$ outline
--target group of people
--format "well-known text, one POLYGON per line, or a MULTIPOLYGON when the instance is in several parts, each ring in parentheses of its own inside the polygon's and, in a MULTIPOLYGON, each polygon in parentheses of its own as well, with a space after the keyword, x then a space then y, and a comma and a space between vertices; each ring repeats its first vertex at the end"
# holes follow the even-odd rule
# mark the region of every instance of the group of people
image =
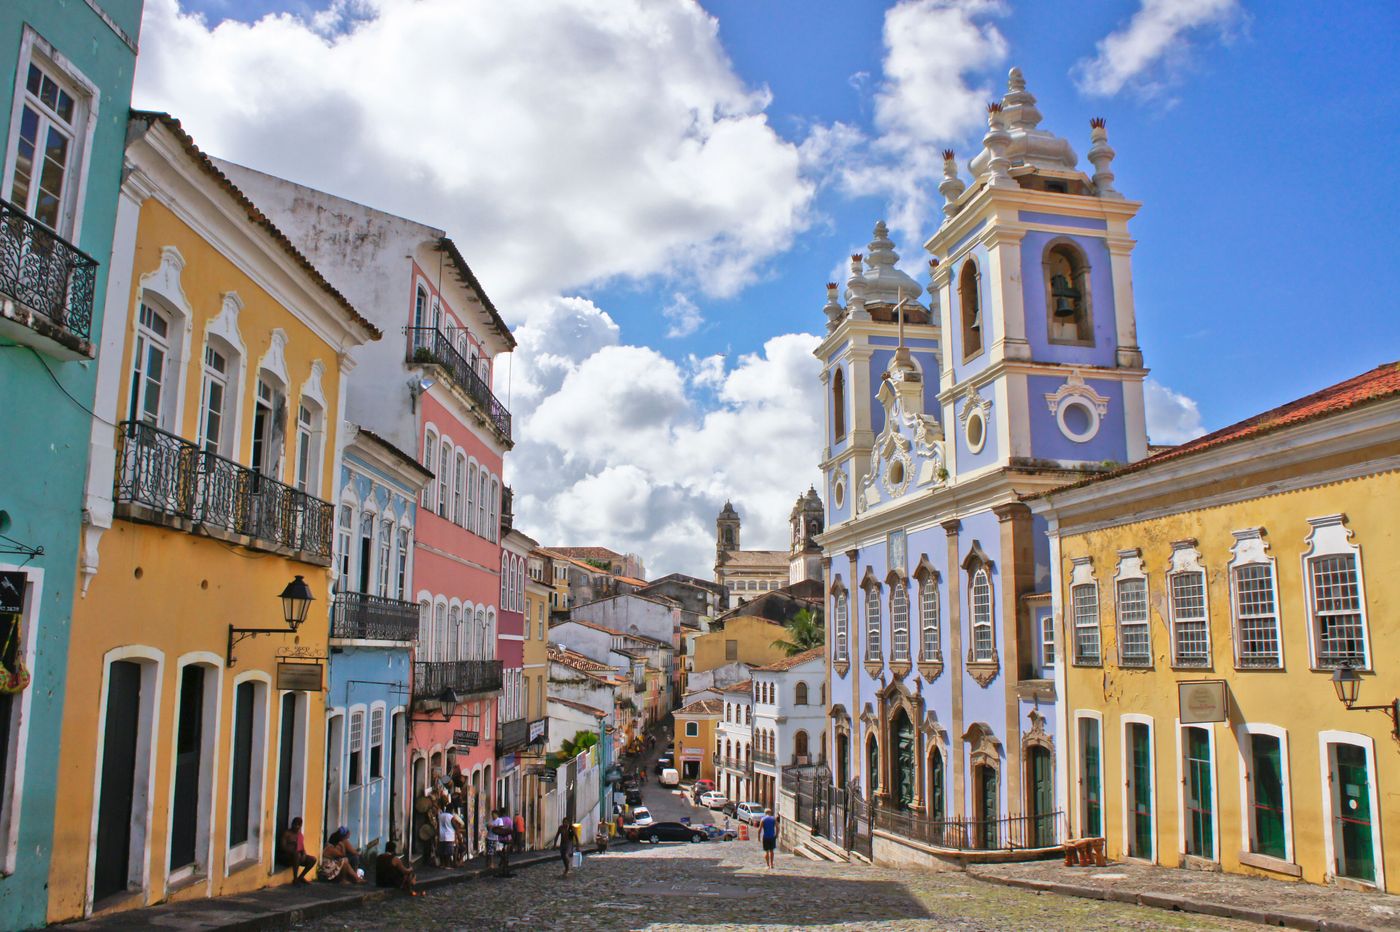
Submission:
MULTIPOLYGON (((293 871, 293 884, 305 884, 313 869, 321 880, 328 882, 362 884, 366 882, 361 854, 350 840, 348 826, 340 826, 328 836, 319 860, 306 851, 302 819, 297 817, 292 819, 279 841, 278 860, 293 871)), ((375 862, 375 879, 378 886, 399 888, 412 895, 418 895, 415 873, 397 853, 395 842, 389 841, 375 862)))

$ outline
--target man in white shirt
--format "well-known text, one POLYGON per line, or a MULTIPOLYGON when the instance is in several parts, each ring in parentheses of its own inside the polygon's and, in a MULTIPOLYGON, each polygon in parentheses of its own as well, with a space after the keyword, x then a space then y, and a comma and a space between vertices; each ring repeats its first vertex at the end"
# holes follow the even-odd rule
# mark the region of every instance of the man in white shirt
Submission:
POLYGON ((443 808, 438 815, 438 839, 437 852, 439 867, 453 867, 455 863, 455 846, 456 840, 455 817, 450 810, 443 808))

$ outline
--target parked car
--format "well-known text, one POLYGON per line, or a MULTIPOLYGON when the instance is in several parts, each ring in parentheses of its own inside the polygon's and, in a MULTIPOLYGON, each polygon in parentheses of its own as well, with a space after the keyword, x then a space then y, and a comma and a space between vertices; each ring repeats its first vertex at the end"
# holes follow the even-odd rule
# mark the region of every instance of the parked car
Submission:
POLYGON ((694 784, 694 789, 698 794, 716 789, 714 781, 709 779, 697 779, 694 784))
POLYGON ((701 826, 708 836, 710 840, 731 841, 737 839, 737 831, 731 828, 726 829, 716 825, 707 823, 701 826))
POLYGON ((757 824, 761 822, 764 816, 764 806, 757 802, 740 802, 735 809, 735 817, 739 820, 751 824, 757 824))
POLYGON ((631 813, 631 824, 640 827, 654 825, 655 821, 648 809, 644 806, 633 806, 631 813))
POLYGON ((680 781, 680 776, 678 771, 673 768, 667 768, 662 770, 659 777, 659 782, 661 785, 674 787, 679 785, 680 781))
POLYGON ((657 760, 654 766, 654 773, 658 775, 662 774, 664 770, 673 766, 673 759, 667 756, 660 756, 657 760))
POLYGON ((707 841, 709 837, 708 833, 702 826, 693 826, 675 822, 661 822, 646 826, 629 826, 625 829, 630 840, 658 844, 663 841, 686 842, 700 842, 707 841))
POLYGON ((701 794, 700 799, 700 804, 711 809, 722 809, 729 801, 727 797, 724 793, 712 790, 701 794))
POLYGON ((625 791, 625 801, 630 805, 636 805, 642 803, 643 799, 640 787, 628 787, 625 791))

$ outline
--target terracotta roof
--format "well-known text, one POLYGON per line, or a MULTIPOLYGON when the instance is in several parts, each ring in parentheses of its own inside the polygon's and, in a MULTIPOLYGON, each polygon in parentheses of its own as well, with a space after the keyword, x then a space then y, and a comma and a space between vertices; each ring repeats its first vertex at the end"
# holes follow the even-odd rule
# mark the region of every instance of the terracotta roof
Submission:
POLYGON ((1247 440, 1317 419, 1341 413, 1356 407, 1400 394, 1400 362, 1389 362, 1364 373, 1216 431, 1115 470, 1026 498, 1037 498, 1144 470, 1160 464, 1247 440))
POLYGON ((615 575, 614 578, 622 582, 641 587, 645 587, 647 583, 646 581, 635 577, 620 575, 615 575))
POLYGON ((576 710, 591 714, 600 719, 606 717, 607 712, 579 702, 554 696, 549 696, 547 701, 555 702, 576 710))
POLYGON ((577 652, 550 644, 547 649, 548 660, 556 661, 579 671, 589 673, 611 673, 612 669, 609 665, 596 661, 577 652))
POLYGON ((356 309, 293 244, 289 238, 232 182, 194 142, 191 136, 184 131, 179 120, 164 112, 131 109, 130 119, 145 123, 148 127, 158 123, 171 132, 203 171, 213 179, 242 207, 250 221, 264 229, 285 253, 295 261, 321 289, 345 310, 350 320, 371 340, 379 340, 383 334, 375 325, 361 315, 356 309))
POLYGON ((771 664, 756 667, 756 671, 773 672, 779 672, 789 670, 803 663, 824 657, 825 649, 823 645, 797 654, 771 664))
POLYGON ((381 436, 362 426, 357 426, 358 434, 365 437, 378 444, 397 459, 414 470, 430 479, 435 478, 435 474, 420 463, 410 455, 397 447, 381 436))
POLYGON ((603 547, 593 547, 553 547, 554 552, 581 559, 595 559, 608 561, 625 559, 624 555, 603 547))
POLYGON ((752 680, 750 679, 731 684, 732 685, 717 688, 724 692, 743 692, 752 693, 752 680))
POLYGON ((790 557, 788 551, 764 550, 732 550, 723 552, 721 556, 721 562, 728 566, 757 566, 780 565, 784 567, 788 565, 790 557))
POLYGON ((718 714, 722 712, 723 701, 718 699, 702 699, 691 703, 675 711, 673 715, 678 716, 689 715, 718 714))
POLYGON ((511 331, 482 287, 454 242, 450 237, 444 236, 437 241, 438 248, 445 252, 464 279, 464 284, 475 292, 498 332, 507 345, 508 351, 516 348, 516 342, 511 331))

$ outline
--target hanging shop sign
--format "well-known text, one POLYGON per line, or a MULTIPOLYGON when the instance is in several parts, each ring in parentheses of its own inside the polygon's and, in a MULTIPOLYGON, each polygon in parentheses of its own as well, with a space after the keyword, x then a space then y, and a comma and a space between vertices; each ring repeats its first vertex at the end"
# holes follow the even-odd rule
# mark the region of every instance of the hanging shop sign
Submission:
POLYGON ((548 719, 537 719, 529 723, 528 739, 527 743, 532 743, 545 737, 547 730, 548 719))
POLYGON ((0 573, 0 614, 18 614, 24 611, 24 599, 27 586, 27 573, 23 571, 6 571, 0 573))
POLYGON ((319 663, 289 662, 278 662, 276 684, 278 690, 293 691, 322 691, 324 666, 319 663))
POLYGON ((1179 719, 1182 724, 1199 724, 1223 722, 1227 721, 1228 708, 1226 682, 1222 680, 1204 680, 1178 683, 1179 705, 1179 719))
POLYGON ((458 729, 453 731, 453 746, 464 749, 478 747, 480 742, 480 733, 475 731, 462 730, 458 729))

